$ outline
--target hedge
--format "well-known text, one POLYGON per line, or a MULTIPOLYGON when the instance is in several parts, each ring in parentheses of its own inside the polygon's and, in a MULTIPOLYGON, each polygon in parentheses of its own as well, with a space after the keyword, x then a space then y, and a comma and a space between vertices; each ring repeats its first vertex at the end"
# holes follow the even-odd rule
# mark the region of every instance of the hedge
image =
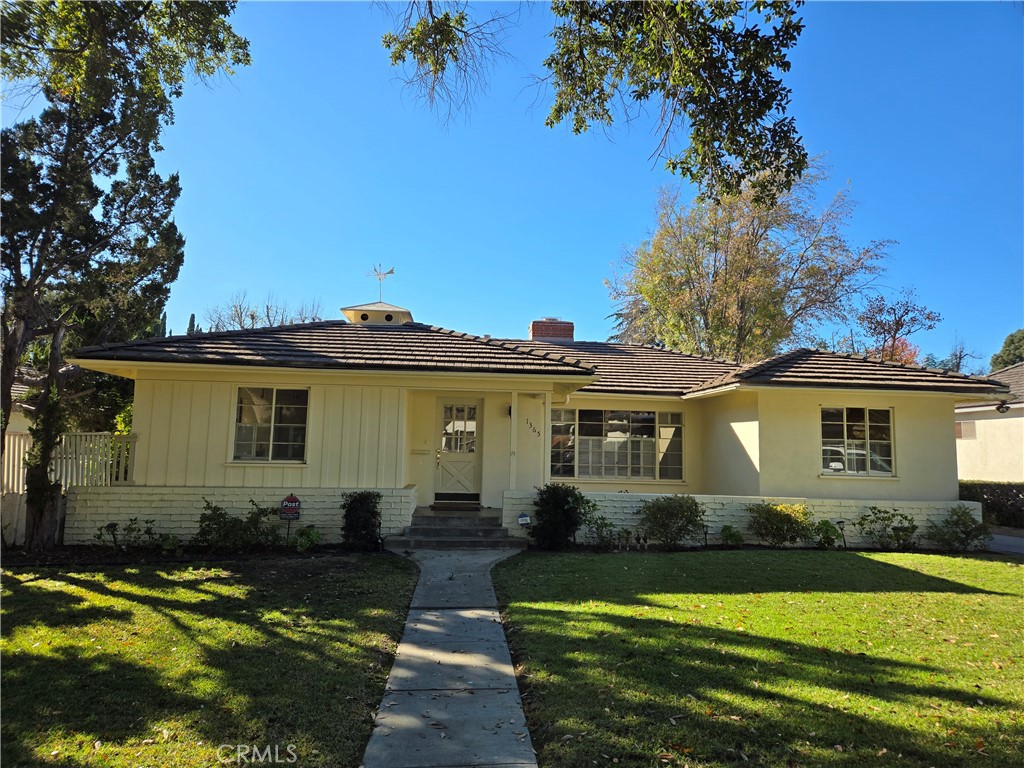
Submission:
POLYGON ((1024 529, 1024 483, 981 481, 969 480, 959 482, 959 496, 960 500, 982 502, 984 520, 990 524, 1024 529))

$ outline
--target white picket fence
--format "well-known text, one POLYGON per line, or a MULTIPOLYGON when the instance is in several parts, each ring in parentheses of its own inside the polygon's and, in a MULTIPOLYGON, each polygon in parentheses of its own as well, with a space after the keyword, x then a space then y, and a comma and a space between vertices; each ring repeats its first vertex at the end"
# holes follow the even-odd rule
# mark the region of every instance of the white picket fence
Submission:
MULTIPOLYGON (((133 483, 133 464, 132 459, 136 440, 134 435, 118 435, 102 432, 98 433, 65 433, 61 436, 51 466, 50 474, 52 479, 60 482, 65 489, 74 486, 96 486, 129 485, 133 483)), ((5 449, 3 459, 2 492, 20 494, 25 491, 25 458, 31 446, 31 436, 26 433, 7 433, 5 441, 5 449)))

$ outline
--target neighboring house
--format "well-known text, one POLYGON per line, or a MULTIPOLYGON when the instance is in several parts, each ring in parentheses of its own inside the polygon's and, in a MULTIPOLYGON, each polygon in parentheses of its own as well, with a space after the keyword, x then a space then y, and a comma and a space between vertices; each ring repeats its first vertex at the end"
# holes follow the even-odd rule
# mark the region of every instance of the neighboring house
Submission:
POLYGON ((745 505, 758 498, 806 499, 820 517, 849 518, 869 504, 894 504, 922 519, 944 513, 958 498, 953 413, 955 401, 998 399, 1006 391, 994 381, 812 350, 796 350, 750 367, 647 347, 573 340, 573 323, 549 319, 532 322, 528 340, 497 340, 414 323, 409 310, 377 303, 343 309, 346 319, 280 327, 157 339, 79 350, 74 360, 79 366, 135 379, 133 488, 70 488, 65 540, 86 542, 100 524, 133 516, 156 519, 158 528, 187 536, 194 532, 204 498, 233 510, 245 510, 249 499, 275 504, 292 492, 302 500, 304 522, 314 523, 333 541, 341 535, 340 498, 349 489, 376 489, 383 495, 384 533, 396 533, 409 524, 414 508, 440 502, 477 502, 503 511, 506 523, 518 536, 517 515, 530 512, 535 488, 549 481, 573 483, 596 499, 610 520, 629 525, 640 502, 654 494, 698 494, 708 506, 711 536, 726 522, 745 527, 745 505))
POLYGON ((1010 393, 983 402, 969 401, 957 403, 955 428, 959 479, 978 480, 1024 482, 1024 361, 991 373, 988 377, 1009 386, 1010 393))

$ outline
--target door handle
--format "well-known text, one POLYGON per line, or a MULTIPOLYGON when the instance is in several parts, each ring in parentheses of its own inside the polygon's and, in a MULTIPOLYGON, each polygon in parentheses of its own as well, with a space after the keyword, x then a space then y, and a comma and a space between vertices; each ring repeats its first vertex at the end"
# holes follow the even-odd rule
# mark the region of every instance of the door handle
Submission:
POLYGON ((441 449, 436 449, 435 454, 436 463, 436 467, 439 468, 440 467, 441 449))

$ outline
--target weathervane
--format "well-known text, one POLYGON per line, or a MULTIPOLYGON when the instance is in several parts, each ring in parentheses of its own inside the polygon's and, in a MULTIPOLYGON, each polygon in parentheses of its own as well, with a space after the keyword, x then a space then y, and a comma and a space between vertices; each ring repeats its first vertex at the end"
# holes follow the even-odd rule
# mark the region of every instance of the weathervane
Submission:
POLYGON ((393 267, 385 271, 381 263, 375 266, 374 266, 371 273, 367 273, 367 277, 371 275, 375 276, 379 283, 379 301, 382 302, 382 289, 384 278, 395 274, 395 270, 393 267))

